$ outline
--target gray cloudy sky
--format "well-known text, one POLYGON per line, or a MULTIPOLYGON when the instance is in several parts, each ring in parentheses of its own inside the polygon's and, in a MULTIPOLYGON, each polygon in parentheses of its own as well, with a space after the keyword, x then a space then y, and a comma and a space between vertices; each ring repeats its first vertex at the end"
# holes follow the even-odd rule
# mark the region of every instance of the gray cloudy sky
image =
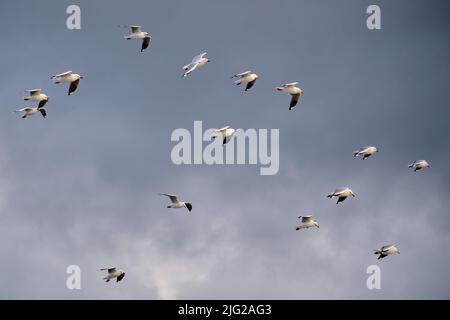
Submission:
POLYGON ((0 1, 0 23, 3 29, 0 62, 0 275, 0 298, 65 299, 163 299, 238 298, 306 299, 450 298, 449 174, 449 80, 450 26, 448 1, 296 1, 23 1, 0 1), (193 129, 194 120, 202 120, 205 129, 229 124, 236 128, 280 128, 280 172, 274 176, 260 176, 258 166, 175 166, 170 159, 172 131, 177 128, 193 129), (23 120, 11 111, 26 105, 22 99, 25 89, 42 88, 50 97, 47 118, 35 117, 23 120), (51 84, 50 75, 71 69, 86 76, 74 95, 69 97, 66 86, 51 84), (118 24, 138 24, 153 35, 149 50, 139 53, 140 43, 122 39, 129 32, 118 24), (274 86, 297 80, 306 93, 296 109, 288 111, 289 95, 276 93, 274 86), (181 67, 200 51, 207 51, 212 63, 183 80, 181 67), (230 75, 250 69, 261 75, 255 87, 247 93, 232 83, 230 75), (170 191, 194 202, 193 212, 166 209, 167 200, 157 193, 170 191), (374 32, 366 29, 366 6, 376 2, 382 9, 382 29, 374 32), (66 6, 76 3, 81 7, 82 30, 71 31, 66 28, 66 6), (103 283, 98 267, 119 266, 128 273, 121 283, 103 283), (338 186, 350 186, 358 196, 338 206, 325 195, 338 186), (66 290, 66 266, 78 264, 82 271, 82 290, 66 290), (294 232, 298 214, 314 213, 322 228, 294 232), (366 268, 373 263, 381 267, 381 290, 366 289, 366 268), (398 246, 402 254, 377 261, 371 250, 391 242, 398 246), (377 145, 382 151, 367 161, 352 158, 352 150, 364 145, 377 145), (425 157, 433 167, 417 174, 407 169, 408 162, 425 157))

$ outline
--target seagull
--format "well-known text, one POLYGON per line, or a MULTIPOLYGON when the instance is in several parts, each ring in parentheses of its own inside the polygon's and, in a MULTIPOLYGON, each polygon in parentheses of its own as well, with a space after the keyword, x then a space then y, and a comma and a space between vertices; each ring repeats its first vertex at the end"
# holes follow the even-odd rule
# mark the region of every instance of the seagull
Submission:
POLYGON ((80 81, 80 79, 84 78, 78 74, 74 73, 71 71, 66 71, 66 72, 52 76, 51 78, 54 82, 56 84, 63 83, 61 82, 70 83, 70 85, 68 91, 68 95, 70 95, 76 90, 78 85, 80 81))
POLYGON ((128 26, 131 28, 131 32, 132 32, 130 35, 123 37, 127 40, 135 39, 139 40, 143 40, 141 48, 141 52, 143 52, 149 45, 151 38, 151 37, 148 32, 144 32, 141 30, 141 26, 128 26))
POLYGON ((337 197, 338 197, 337 203, 335 204, 338 204, 343 201, 348 197, 351 195, 351 196, 355 197, 355 195, 351 189, 347 187, 345 188, 336 189, 333 193, 332 193, 326 196, 330 198, 337 197))
POLYGON ((276 87, 277 90, 280 91, 288 93, 292 96, 290 104, 289 110, 296 106, 301 96, 303 96, 303 90, 300 88, 295 86, 299 83, 298 82, 295 82, 291 83, 285 84, 279 87, 276 87))
POLYGON ((425 160, 417 160, 410 164, 409 164, 408 168, 414 168, 414 172, 418 170, 431 167, 429 163, 425 160))
POLYGON ((207 63, 211 61, 210 60, 204 57, 207 53, 208 52, 204 52, 200 54, 195 56, 192 60, 191 63, 183 67, 184 73, 181 77, 185 77, 192 73, 195 69, 202 67, 207 63))
POLYGON ((41 89, 30 89, 32 90, 27 90, 25 91, 29 93, 29 95, 23 98, 26 101, 34 101, 39 102, 38 107, 38 108, 42 108, 48 101, 49 99, 47 95, 43 94, 41 89))
POLYGON ((14 111, 17 112, 22 112, 24 113, 22 117, 23 119, 27 117, 27 116, 31 116, 39 113, 45 118, 47 114, 46 110, 44 108, 36 107, 35 108, 31 107, 24 107, 24 108, 17 110, 14 111))
POLYGON ((381 250, 374 250, 374 254, 379 254, 378 260, 392 254, 396 253, 400 254, 400 251, 394 246, 396 245, 389 245, 381 247, 381 250))
POLYGON ((223 145, 224 145, 230 141, 235 132, 235 129, 231 128, 229 127, 231 126, 225 126, 225 127, 215 130, 212 135, 212 138, 215 139, 216 137, 221 135, 223 138, 223 145))
POLYGON ((363 156, 363 160, 364 160, 372 155, 377 152, 379 152, 379 151, 376 147, 372 146, 365 146, 367 147, 363 147, 353 152, 354 157, 361 156, 363 156))
POLYGON ((237 78, 237 77, 241 78, 237 80, 235 82, 236 85, 245 84, 246 84, 245 92, 246 91, 247 91, 251 88, 252 88, 256 81, 259 77, 257 74, 250 72, 252 71, 247 71, 242 73, 233 75, 232 78, 237 78))
POLYGON ((116 282, 117 282, 121 281, 124 277, 125 276, 125 272, 122 270, 118 269, 115 267, 111 268, 103 268, 98 270, 101 271, 106 271, 106 269, 108 273, 106 277, 102 278, 107 282, 109 282, 111 279, 116 278, 116 282))
POLYGON ((189 212, 192 210, 192 204, 188 202, 185 202, 179 201, 176 195, 162 193, 159 194, 162 195, 169 197, 169 200, 170 198, 172 204, 167 206, 167 208, 183 208, 183 207, 187 208, 189 212))
POLYGON ((301 224, 296 227, 296 229, 297 231, 304 228, 308 228, 316 226, 318 229, 319 227, 319 225, 312 215, 308 215, 306 216, 300 216, 297 218, 301 219, 301 224))

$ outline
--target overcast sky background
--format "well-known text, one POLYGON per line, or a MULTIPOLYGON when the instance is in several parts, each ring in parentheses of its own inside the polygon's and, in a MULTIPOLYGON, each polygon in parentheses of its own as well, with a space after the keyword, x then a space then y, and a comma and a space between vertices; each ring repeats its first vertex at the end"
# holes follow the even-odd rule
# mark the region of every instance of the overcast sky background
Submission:
POLYGON ((17 1, 0 1, 0 24, 3 30, 0 63, 0 299, 36 299, 242 299, 377 299, 450 298, 449 146, 450 3, 446 1, 282 1, 17 1), (280 172, 274 176, 260 176, 258 165, 175 166, 170 159, 172 131, 177 128, 193 129, 194 120, 203 120, 203 127, 280 128, 280 172), (48 118, 34 117, 23 120, 11 111, 27 105, 22 99, 25 89, 41 88, 49 95, 48 118), (85 76, 74 95, 68 97, 66 85, 53 85, 49 76, 70 69, 85 76), (122 39, 130 30, 117 27, 121 24, 139 24, 153 36, 149 49, 140 54, 140 42, 122 39), (290 96, 275 92, 275 86, 296 80, 306 93, 296 109, 288 110, 290 96), (234 85, 230 75, 252 69, 261 76, 249 93, 234 85), (204 50, 212 62, 183 80, 181 67, 204 50), (371 31, 366 28, 366 7, 371 4, 381 5, 382 30, 371 31), (174 193, 193 203, 194 211, 166 209, 167 201, 159 192, 174 193), (82 290, 66 290, 66 266, 78 264, 82 271, 82 290), (77 3, 81 8, 81 30, 66 29, 66 6, 77 3), (366 268, 374 263, 381 267, 381 290, 366 289, 366 268), (350 186, 358 196, 337 205, 325 195, 339 187, 350 186), (126 270, 124 281, 104 283, 100 267, 116 266, 126 270), (321 228, 295 232, 298 216, 310 213, 318 219, 321 228), (402 253, 379 261, 371 250, 387 244, 396 244, 402 253), (353 158, 352 151, 364 145, 377 145, 381 151, 366 161, 353 158), (406 165, 417 159, 428 159, 432 168, 414 173, 406 165))

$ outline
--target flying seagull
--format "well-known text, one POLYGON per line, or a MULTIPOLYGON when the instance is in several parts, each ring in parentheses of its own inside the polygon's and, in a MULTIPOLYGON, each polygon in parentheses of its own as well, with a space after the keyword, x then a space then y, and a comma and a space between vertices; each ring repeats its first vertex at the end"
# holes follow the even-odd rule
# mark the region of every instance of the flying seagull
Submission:
POLYGON ((414 172, 422 169, 431 167, 429 163, 425 160, 417 160, 410 164, 409 164, 408 168, 413 168, 414 170, 414 172))
POLYGON ((184 72, 182 76, 183 77, 185 77, 192 73, 195 69, 202 67, 207 63, 211 61, 210 60, 204 57, 207 53, 208 52, 204 52, 200 54, 195 56, 192 60, 191 63, 183 67, 184 72))
POLYGON ((218 136, 222 136, 223 139, 223 143, 222 144, 224 145, 230 141, 235 132, 235 129, 231 128, 229 127, 231 126, 225 126, 225 127, 218 129, 213 132, 212 137, 214 139, 218 136))
POLYGON ((52 76, 51 78, 54 82, 56 84, 63 83, 70 83, 68 91, 68 95, 70 95, 76 90, 78 85, 80 81, 80 79, 84 78, 78 74, 74 73, 71 71, 66 71, 66 72, 52 76))
POLYGON ((250 90, 248 89, 252 88, 256 81, 259 77, 257 74, 251 72, 251 71, 247 71, 242 73, 233 75, 232 78, 241 78, 235 81, 235 85, 246 84, 246 86, 245 91, 250 90))
POLYGON ((295 82, 291 83, 285 84, 279 87, 276 87, 277 90, 280 91, 288 93, 292 96, 289 108, 289 110, 296 106, 301 96, 303 96, 303 90, 300 88, 295 86, 299 83, 298 82, 295 82))
POLYGON ((319 225, 312 215, 308 215, 306 216, 299 216, 298 219, 301 219, 301 224, 296 227, 296 229, 297 231, 301 229, 313 227, 315 226, 315 227, 319 228, 319 225))
POLYGON ((372 146, 365 146, 367 147, 363 147, 353 152, 354 157, 363 156, 363 160, 364 160, 379 151, 376 147, 372 146))
POLYGON ((162 195, 169 197, 169 200, 170 198, 172 204, 168 205, 167 208, 183 208, 183 207, 187 208, 189 212, 192 210, 192 204, 188 202, 185 202, 179 201, 176 195, 162 193, 159 194, 162 195))
POLYGON ((98 270, 101 271, 106 271, 107 269, 108 275, 102 279, 108 282, 112 279, 116 278, 116 282, 117 282, 121 281, 124 277, 125 276, 125 272, 122 270, 118 269, 115 267, 111 268, 103 268, 98 270))
POLYGON ((48 101, 49 99, 47 95, 43 94, 41 89, 30 89, 32 90, 27 90, 25 91, 29 93, 29 95, 24 97, 23 99, 26 101, 34 101, 39 102, 38 107, 38 108, 42 108, 48 101))
POLYGON ((332 193, 326 196, 330 198, 337 197, 338 197, 337 203, 335 204, 338 204, 343 201, 348 197, 351 196, 355 197, 355 195, 351 189, 347 187, 345 188, 336 189, 333 193, 332 193))
POLYGON ((381 247, 381 250, 374 250, 374 254, 379 254, 378 260, 392 254, 396 253, 400 254, 400 251, 394 246, 396 245, 389 245, 381 247))
POLYGON ((17 112, 23 112, 23 116, 22 117, 23 119, 27 117, 27 116, 31 116, 39 113, 45 118, 47 114, 46 110, 44 108, 34 107, 36 108, 30 107, 24 107, 24 108, 17 110, 14 111, 17 112))
POLYGON ((126 40, 130 40, 134 39, 138 40, 142 40, 141 52, 143 52, 149 45, 151 38, 151 37, 148 32, 144 32, 141 30, 141 26, 128 26, 131 28, 131 32, 133 32, 129 35, 124 37, 126 40))

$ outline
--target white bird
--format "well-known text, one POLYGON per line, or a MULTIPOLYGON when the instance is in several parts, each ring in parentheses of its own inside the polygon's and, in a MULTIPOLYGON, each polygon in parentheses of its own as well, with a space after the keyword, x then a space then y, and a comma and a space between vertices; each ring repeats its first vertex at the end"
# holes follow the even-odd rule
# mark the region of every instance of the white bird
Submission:
POLYGON ((319 228, 319 225, 312 215, 308 215, 306 216, 300 216, 297 218, 301 219, 301 224, 296 227, 296 229, 297 231, 304 228, 316 227, 319 228))
POLYGON ((231 128, 229 127, 231 126, 225 126, 225 127, 218 129, 215 130, 212 134, 212 138, 214 139, 219 136, 222 136, 223 140, 223 145, 229 142, 233 136, 235 132, 235 129, 231 128))
POLYGON ((39 113, 45 118, 47 114, 46 109, 37 107, 24 107, 24 108, 17 110, 14 111, 17 112, 23 112, 23 116, 22 117, 23 119, 27 117, 27 116, 31 116, 39 113))
POLYGON ((102 279, 106 281, 107 282, 108 282, 112 279, 116 278, 116 282, 117 282, 121 281, 124 277, 125 276, 125 272, 115 267, 111 268, 103 268, 98 270, 101 271, 106 271, 107 269, 108 275, 102 279))
POLYGON ((39 102, 38 107, 38 108, 42 108, 48 101, 49 99, 47 95, 43 94, 41 89, 30 89, 32 90, 27 90, 25 91, 29 93, 29 95, 24 97, 23 99, 26 101, 34 101, 39 102))
POLYGON ((185 202, 179 201, 176 195, 162 193, 159 194, 162 195, 169 197, 169 200, 170 198, 172 204, 168 205, 167 208, 187 208, 189 212, 192 210, 192 204, 188 202, 185 202))
POLYGON ((303 96, 303 90, 300 88, 296 86, 299 82, 295 82, 291 83, 285 84, 279 87, 276 87, 277 90, 280 91, 288 93, 292 96, 289 108, 289 110, 296 106, 301 96, 303 96))
POLYGON ((337 203, 335 204, 338 204, 343 201, 348 197, 351 196, 355 197, 355 195, 351 189, 347 187, 345 188, 336 189, 333 193, 332 193, 326 196, 330 198, 337 197, 338 197, 337 203))
POLYGON ((191 63, 183 67, 184 72, 185 71, 182 76, 183 77, 185 77, 192 73, 195 69, 202 67, 207 64, 210 60, 204 57, 204 56, 208 53, 204 52, 200 54, 195 56, 192 60, 191 63))
POLYGON ((141 52, 143 52, 149 45, 151 38, 151 37, 148 32, 144 32, 141 30, 141 26, 128 26, 131 28, 131 32, 132 32, 130 35, 123 37, 127 40, 142 40, 141 52))
POLYGON ((376 147, 372 146, 365 146, 367 147, 363 147, 353 152, 354 157, 363 156, 363 160, 364 160, 379 151, 376 147))
POLYGON ((396 245, 389 245, 381 247, 381 250, 374 250, 374 254, 379 254, 378 260, 392 254, 396 253, 400 254, 400 251, 394 246, 396 245))
POLYGON ((242 73, 233 75, 232 78, 240 77, 239 78, 241 79, 236 80, 235 83, 236 85, 245 84, 246 84, 246 86, 245 91, 250 90, 248 89, 252 88, 256 81, 259 77, 257 74, 250 72, 252 71, 247 71, 242 73))
POLYGON ((425 160, 417 160, 410 164, 409 164, 408 168, 413 168, 414 170, 414 172, 422 169, 431 167, 429 163, 425 160))
POLYGON ((81 78, 82 80, 83 78, 84 77, 80 75, 72 72, 73 71, 66 71, 66 72, 52 76, 51 78, 54 82, 55 84, 64 83, 70 83, 70 85, 68 91, 68 95, 71 95, 77 88, 81 78))

